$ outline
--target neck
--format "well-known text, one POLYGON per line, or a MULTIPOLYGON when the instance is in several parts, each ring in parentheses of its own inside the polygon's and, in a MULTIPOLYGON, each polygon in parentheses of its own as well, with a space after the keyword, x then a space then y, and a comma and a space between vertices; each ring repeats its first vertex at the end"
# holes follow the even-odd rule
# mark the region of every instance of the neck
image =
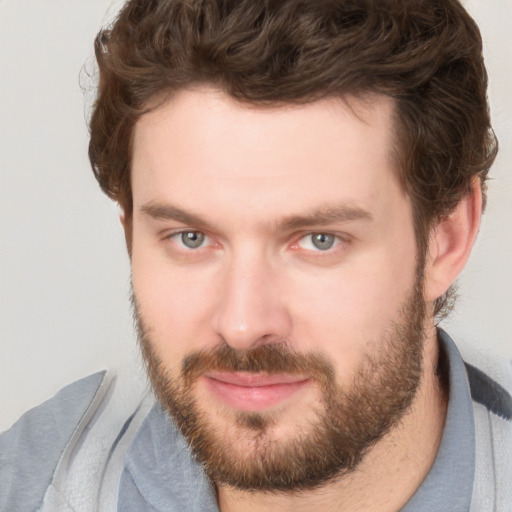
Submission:
POLYGON ((446 393, 441 384, 438 373, 439 350, 435 329, 431 328, 425 342, 425 351, 423 365, 424 371, 413 403, 398 425, 382 438, 366 455, 356 470, 318 488, 301 492, 269 493, 240 491, 229 487, 217 486, 219 507, 222 512, 272 512, 283 511, 298 512, 314 510, 353 512, 395 512, 403 507, 419 487, 434 463, 439 447, 446 417, 447 401, 446 393))

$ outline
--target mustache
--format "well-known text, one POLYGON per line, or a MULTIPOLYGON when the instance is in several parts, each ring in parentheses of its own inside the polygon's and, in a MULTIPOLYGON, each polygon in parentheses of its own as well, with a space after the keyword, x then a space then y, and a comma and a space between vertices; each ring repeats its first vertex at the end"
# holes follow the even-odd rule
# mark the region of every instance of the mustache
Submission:
POLYGON ((306 375, 321 382, 333 381, 335 373, 333 365, 322 355, 315 353, 302 354, 298 353, 285 343, 262 345, 250 350, 239 351, 225 342, 210 350, 202 350, 190 354, 183 359, 181 366, 181 377, 190 382, 209 371, 242 372, 275 374, 306 375))

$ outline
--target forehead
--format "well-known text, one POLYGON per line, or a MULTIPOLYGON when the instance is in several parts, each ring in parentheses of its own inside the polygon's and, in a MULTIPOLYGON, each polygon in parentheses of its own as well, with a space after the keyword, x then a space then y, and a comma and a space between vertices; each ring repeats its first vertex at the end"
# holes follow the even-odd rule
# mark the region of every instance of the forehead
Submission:
POLYGON ((381 195, 390 187, 398 187, 392 149, 393 101, 385 96, 374 96, 364 100, 353 98, 330 98, 304 105, 290 105, 271 108, 250 106, 241 103, 214 89, 203 88, 182 91, 142 117, 135 128, 133 149, 132 182, 134 209, 149 202, 170 203, 195 210, 212 207, 244 213, 265 208, 269 216, 291 213, 290 208, 315 208, 322 202, 377 206, 381 195))

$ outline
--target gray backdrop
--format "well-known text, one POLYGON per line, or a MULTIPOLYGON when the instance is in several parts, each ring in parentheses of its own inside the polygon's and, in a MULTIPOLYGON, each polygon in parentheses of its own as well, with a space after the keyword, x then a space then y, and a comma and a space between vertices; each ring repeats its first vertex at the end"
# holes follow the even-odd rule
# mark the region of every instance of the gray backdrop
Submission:
MULTIPOLYGON (((128 303, 129 289, 129 269, 117 208, 100 193, 88 165, 84 99, 79 83, 79 74, 84 63, 92 58, 92 41, 111 4, 109 0, 0 0, 0 385, 0 430, 8 427, 22 412, 48 398, 66 383, 105 367, 116 367, 140 377, 128 303)), ((466 4, 481 26, 491 81, 490 97, 495 128, 501 143, 501 152, 492 174, 489 192, 489 206, 478 241, 470 262, 460 280, 461 300, 447 327, 453 336, 510 358, 512 354, 512 230, 510 226, 512 207, 512 0, 474 0, 466 4)))

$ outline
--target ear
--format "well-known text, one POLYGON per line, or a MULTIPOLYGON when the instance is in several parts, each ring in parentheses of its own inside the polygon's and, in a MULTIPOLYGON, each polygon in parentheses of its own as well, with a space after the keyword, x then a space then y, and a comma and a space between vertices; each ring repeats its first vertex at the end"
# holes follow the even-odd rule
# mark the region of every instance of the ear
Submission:
POLYGON ((132 242, 132 227, 131 216, 127 217, 123 208, 120 209, 119 219, 124 231, 126 244, 129 256, 131 260, 132 242))
POLYGON ((482 211, 482 195, 480 179, 476 178, 472 181, 469 193, 460 201, 450 215, 438 223, 433 230, 430 238, 425 273, 425 297, 427 301, 433 301, 442 295, 456 279, 465 266, 478 233, 482 211))

